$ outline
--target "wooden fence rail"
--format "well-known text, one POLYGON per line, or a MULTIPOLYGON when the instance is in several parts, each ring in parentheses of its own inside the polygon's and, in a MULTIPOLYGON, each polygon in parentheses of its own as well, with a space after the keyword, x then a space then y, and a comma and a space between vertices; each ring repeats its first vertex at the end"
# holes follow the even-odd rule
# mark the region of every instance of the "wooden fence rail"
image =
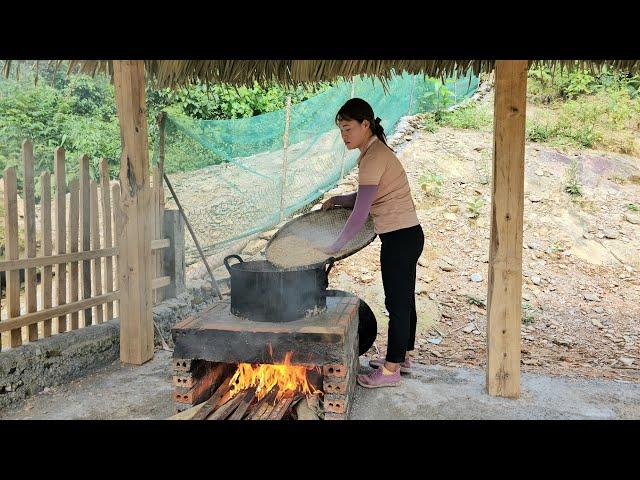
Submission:
MULTIPOLYGON (((99 166, 99 182, 91 180, 89 158, 83 155, 79 160, 79 178, 67 182, 65 151, 61 146, 54 150, 54 174, 55 191, 52 197, 51 172, 40 173, 40 203, 36 205, 33 145, 26 139, 22 145, 23 174, 22 211, 19 215, 18 177, 15 166, 4 170, 4 218, 5 242, 4 259, 0 260, 0 269, 6 280, 5 294, 6 306, 0 301, 0 334, 7 332, 4 337, 0 336, 0 350, 7 346, 14 347, 59 333, 111 320, 119 311, 119 297, 118 234, 121 230, 122 220, 119 216, 120 192, 119 181, 110 181, 107 159, 101 159, 99 166), (24 270, 24 297, 21 301, 21 270, 24 270), (24 233, 24 248, 21 256, 20 230, 24 233)), ((162 289, 171 283, 171 277, 164 275, 161 252, 170 246, 170 240, 162 237, 164 206, 164 196, 161 171, 156 166, 151 179, 153 208, 151 217, 153 278, 151 286, 156 302, 163 299, 162 289)))

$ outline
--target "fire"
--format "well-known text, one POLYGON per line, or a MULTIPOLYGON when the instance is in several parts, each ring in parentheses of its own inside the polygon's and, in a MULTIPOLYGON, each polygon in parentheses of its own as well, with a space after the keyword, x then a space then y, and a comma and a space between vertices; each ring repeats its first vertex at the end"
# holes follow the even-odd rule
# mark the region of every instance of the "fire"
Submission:
POLYGON ((279 388, 276 398, 276 402, 286 394, 298 391, 306 395, 312 395, 318 391, 307 381, 307 367, 291 365, 290 360, 292 352, 287 352, 285 356, 284 364, 260 364, 256 365, 245 363, 239 364, 237 369, 231 380, 230 398, 232 398, 238 393, 249 388, 256 387, 256 396, 259 401, 277 385, 279 388))

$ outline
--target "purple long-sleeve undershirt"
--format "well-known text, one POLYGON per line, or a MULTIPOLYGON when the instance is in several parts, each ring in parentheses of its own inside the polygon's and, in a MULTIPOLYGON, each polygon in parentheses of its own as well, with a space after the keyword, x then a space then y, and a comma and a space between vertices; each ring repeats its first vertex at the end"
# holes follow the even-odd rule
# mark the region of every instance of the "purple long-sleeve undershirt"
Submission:
POLYGON ((345 246, 363 227, 368 217, 372 204, 375 199, 379 185, 361 185, 356 193, 342 197, 348 197, 355 196, 355 204, 354 208, 338 238, 328 249, 330 253, 335 253, 345 246))

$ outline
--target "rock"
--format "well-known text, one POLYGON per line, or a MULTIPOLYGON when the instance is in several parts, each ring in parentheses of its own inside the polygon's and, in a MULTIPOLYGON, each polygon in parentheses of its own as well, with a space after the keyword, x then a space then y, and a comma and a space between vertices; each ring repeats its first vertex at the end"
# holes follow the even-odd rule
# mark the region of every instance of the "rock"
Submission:
POLYGON ((535 285, 541 285, 541 278, 538 276, 532 276, 531 278, 531 282, 535 285))
POLYGON ((591 323, 595 326, 600 329, 604 329, 604 327, 600 321, 596 319, 591 319, 591 323))
POLYGON ((439 262, 438 265, 440 269, 446 272, 448 272, 453 271, 454 267, 444 262, 439 262))
POLYGON ((535 203, 537 203, 542 201, 542 198, 538 196, 534 195, 529 195, 529 198, 530 202, 535 203))
POLYGON ((526 301, 530 301, 531 299, 530 295, 526 294, 528 293, 523 293, 522 295, 522 299, 526 301))
POLYGON ((629 213, 624 213, 624 219, 630 223, 635 224, 640 224, 640 216, 629 213))
POLYGON ((594 237, 594 235, 586 232, 584 233, 583 234, 583 238, 588 239, 593 239, 594 237))
POLYGON ((421 295, 426 294, 428 293, 427 289, 422 286, 417 286, 415 290, 415 294, 417 295, 421 295))
POLYGON ((428 263, 421 257, 419 257, 418 261, 418 265, 422 266, 423 267, 428 267, 428 263))
POLYGON ((435 301, 437 297, 436 296, 434 293, 428 293, 429 300, 430 299, 432 300, 435 301))
POLYGON ((535 242, 529 242, 527 245, 528 248, 533 250, 537 250, 539 247, 539 245, 535 242))
POLYGON ((478 274, 474 274, 469 278, 474 282, 481 282, 483 278, 482 279, 482 275, 478 274))
POLYGON ((461 330, 465 333, 470 333, 475 330, 475 324, 471 323, 465 327, 461 330))
POLYGON ((455 214, 448 212, 447 211, 444 215, 444 218, 447 220, 451 221, 455 221, 457 217, 456 216, 455 214))
POLYGON ((457 205, 454 204, 450 205, 446 208, 450 211, 448 212, 457 213, 458 213, 460 209, 461 208, 457 205))
POLYGON ((622 363, 627 366, 631 366, 634 362, 634 359, 632 358, 624 357, 620 357, 618 360, 622 363))
POLYGON ((597 238, 601 239, 605 237, 605 236, 602 232, 598 232, 596 235, 597 238))
POLYGON ((615 239, 619 238, 620 235, 618 231, 610 229, 608 229, 604 231, 604 237, 608 239, 615 239))
POLYGON ((539 176, 544 176, 544 171, 541 169, 537 169, 535 172, 536 175, 539 176))
POLYGON ((600 300, 598 296, 596 294, 590 293, 586 293, 584 294, 583 295, 584 299, 588 301, 598 301, 600 300))
POLYGON ((475 335, 480 335, 481 333, 481 332, 477 330, 473 330, 472 333, 475 335))
POLYGON ((601 314, 604 313, 604 308, 603 308, 599 306, 593 308, 594 312, 601 314))

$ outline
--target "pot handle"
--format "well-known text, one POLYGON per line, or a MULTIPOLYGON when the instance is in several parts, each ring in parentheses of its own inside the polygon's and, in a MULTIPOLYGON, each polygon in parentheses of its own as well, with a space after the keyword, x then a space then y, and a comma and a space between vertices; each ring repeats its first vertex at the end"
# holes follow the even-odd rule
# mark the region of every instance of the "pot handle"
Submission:
POLYGON ((325 265, 326 266, 328 267, 325 272, 325 273, 328 277, 328 275, 333 266, 335 261, 335 257, 329 257, 325 262, 324 266, 323 264, 323 269, 325 265))
POLYGON ((234 258, 240 261, 239 262, 239 263, 243 263, 244 262, 242 258, 238 255, 230 255, 224 258, 224 264, 228 271, 231 273, 231 269, 229 263, 229 259, 234 258))

